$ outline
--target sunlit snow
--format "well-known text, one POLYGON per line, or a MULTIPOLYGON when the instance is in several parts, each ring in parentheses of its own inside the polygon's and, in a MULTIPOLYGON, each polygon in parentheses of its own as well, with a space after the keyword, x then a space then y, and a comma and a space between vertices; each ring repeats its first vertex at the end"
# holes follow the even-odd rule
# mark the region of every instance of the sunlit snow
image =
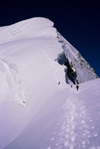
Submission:
POLYGON ((58 63, 57 60, 58 55, 63 52, 62 44, 58 42, 57 33, 56 29, 53 26, 53 22, 47 19, 43 18, 34 18, 20 22, 13 25, 0 28, 0 149, 83 149, 100 149, 100 84, 100 79, 96 79, 91 81, 88 81, 79 85, 79 89, 77 92, 76 87, 73 83, 67 85, 65 79, 65 66, 58 63))

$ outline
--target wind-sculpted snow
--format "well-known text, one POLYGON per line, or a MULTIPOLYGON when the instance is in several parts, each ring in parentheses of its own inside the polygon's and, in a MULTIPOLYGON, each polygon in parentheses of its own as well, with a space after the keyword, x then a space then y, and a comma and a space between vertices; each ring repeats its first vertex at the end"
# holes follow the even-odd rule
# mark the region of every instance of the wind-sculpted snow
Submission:
MULTIPOLYGON (((16 65, 12 63, 8 64, 6 61, 1 59, 0 61, 1 71, 1 72, 6 73, 6 83, 8 84, 9 88, 14 90, 15 94, 15 98, 14 96, 16 102, 20 102, 18 103, 22 104, 25 106, 25 104, 24 104, 23 104, 23 100, 24 102, 25 103, 25 97, 24 92, 22 88, 22 80, 20 78, 19 74, 17 73, 19 73, 18 69, 16 65)), ((5 92, 4 93, 5 95, 5 92)))
MULTIPOLYGON (((67 68, 65 65, 59 65, 68 59, 64 56, 58 64, 58 58, 61 53, 64 53, 64 48, 63 50, 62 45, 58 40, 56 30, 53 26, 53 23, 47 19, 41 18, 35 18, 24 21, 20 22, 10 26, 1 28, 0 31, 3 35, 0 39, 0 106, 0 149, 67 149, 100 149, 100 132, 99 128, 100 120, 99 121, 100 113, 100 79, 83 83, 79 85, 79 90, 77 91, 75 86, 70 79, 66 74, 67 68), (69 84, 72 84, 72 87, 66 83, 68 81, 69 84)), ((76 54, 72 52, 72 55, 76 54)))

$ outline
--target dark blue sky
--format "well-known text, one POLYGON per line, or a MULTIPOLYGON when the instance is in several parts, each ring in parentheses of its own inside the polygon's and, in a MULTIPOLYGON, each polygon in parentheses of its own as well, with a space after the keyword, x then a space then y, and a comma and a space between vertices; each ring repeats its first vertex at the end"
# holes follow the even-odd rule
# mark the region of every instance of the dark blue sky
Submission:
POLYGON ((41 0, 42 1, 36 1, 32 0, 26 1, 18 1, 12 0, 14 1, 10 1, 6 2, 6 1, 1 2, 0 7, 0 26, 10 25, 19 21, 34 17, 44 17, 48 18, 55 23, 54 24, 54 25, 61 34, 75 47, 88 62, 94 69, 99 77, 100 77, 100 49, 100 6, 99 1, 95 0, 91 0, 90 2, 87 0, 89 2, 84 2, 84 3, 80 0, 80 2, 73 0, 57 1, 48 1, 50 0, 45 1, 41 0))

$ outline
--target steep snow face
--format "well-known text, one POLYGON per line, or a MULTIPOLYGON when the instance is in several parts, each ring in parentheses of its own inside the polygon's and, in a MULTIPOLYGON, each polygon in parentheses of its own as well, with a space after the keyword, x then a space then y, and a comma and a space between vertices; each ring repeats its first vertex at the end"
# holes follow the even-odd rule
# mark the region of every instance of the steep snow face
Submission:
MULTIPOLYGON (((58 38, 59 42, 63 43, 62 44, 62 47, 64 51, 63 54, 64 55, 66 56, 67 66, 67 68, 69 64, 70 66, 70 71, 73 71, 71 72, 73 73, 69 72, 69 77, 71 77, 72 81, 75 83, 78 83, 76 82, 80 83, 85 82, 89 80, 93 80, 97 78, 98 78, 98 77, 93 69, 88 63, 75 48, 64 38, 58 33, 58 38)), ((61 60, 61 55, 60 58, 61 60)), ((69 71, 69 69, 67 70, 69 71)))

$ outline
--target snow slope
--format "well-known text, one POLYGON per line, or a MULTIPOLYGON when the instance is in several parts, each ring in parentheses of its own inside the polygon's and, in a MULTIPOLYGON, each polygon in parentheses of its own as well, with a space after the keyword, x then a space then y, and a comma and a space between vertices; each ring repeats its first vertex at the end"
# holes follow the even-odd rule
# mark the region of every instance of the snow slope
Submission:
POLYGON ((100 112, 100 94, 99 90, 100 86, 100 79, 98 79, 81 84, 79 90, 77 92, 74 84, 72 89, 65 81, 64 65, 60 65, 56 60, 58 55, 63 52, 62 44, 58 42, 57 33, 56 29, 53 27, 53 23, 49 20, 44 18, 34 18, 32 19, 26 20, 7 27, 0 28, 0 84, 0 149, 61 149, 68 148, 72 149, 91 148, 91 149, 100 148, 99 116, 100 112), (60 83, 58 86, 58 81, 60 83))

